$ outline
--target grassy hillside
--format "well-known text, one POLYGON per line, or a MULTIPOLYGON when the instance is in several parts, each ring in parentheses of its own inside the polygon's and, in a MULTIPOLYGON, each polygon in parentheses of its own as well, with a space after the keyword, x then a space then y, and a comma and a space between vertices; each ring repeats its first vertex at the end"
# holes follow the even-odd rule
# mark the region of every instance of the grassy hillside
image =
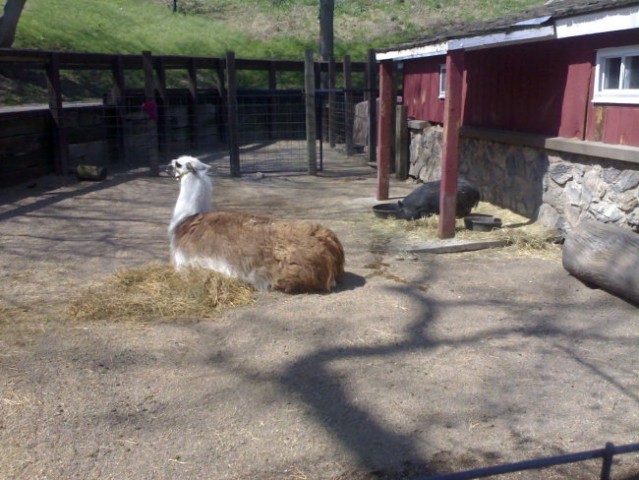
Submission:
MULTIPOLYGON (((100 52, 137 53, 147 49, 157 54, 174 54, 219 56, 232 49, 239 58, 277 58, 300 59, 305 48, 317 49, 319 33, 318 18, 318 0, 178 0, 179 13, 172 13, 169 0, 29 0, 26 4, 18 29, 15 47, 100 52)), ((335 0, 335 45, 337 58, 349 53, 355 60, 364 60, 367 49, 385 46, 426 35, 439 27, 455 22, 490 18, 523 10, 530 6, 542 4, 544 0, 335 0)))

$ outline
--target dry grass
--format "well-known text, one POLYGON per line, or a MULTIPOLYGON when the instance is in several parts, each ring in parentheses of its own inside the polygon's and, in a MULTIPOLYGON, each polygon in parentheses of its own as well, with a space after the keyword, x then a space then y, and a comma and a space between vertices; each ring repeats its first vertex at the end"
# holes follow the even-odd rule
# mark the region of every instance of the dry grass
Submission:
MULTIPOLYGON (((480 202, 479 206, 472 213, 492 215, 502 219, 502 228, 487 232, 473 231, 466 229, 463 219, 456 219, 455 239, 463 241, 482 240, 506 240, 508 254, 557 257, 560 253, 560 249, 557 243, 558 238, 557 233, 507 209, 500 208, 485 202, 480 202)), ((375 219, 373 226, 377 238, 402 238, 409 244, 436 240, 439 218, 437 214, 433 216, 412 221, 389 219, 375 219)))
POLYGON ((178 273, 172 266, 152 264, 120 271, 102 284, 92 286, 73 299, 66 312, 72 317, 79 320, 164 319, 187 318, 213 318, 226 308, 241 306, 253 301, 253 291, 250 286, 238 280, 225 277, 213 271, 202 269, 186 269, 178 273))

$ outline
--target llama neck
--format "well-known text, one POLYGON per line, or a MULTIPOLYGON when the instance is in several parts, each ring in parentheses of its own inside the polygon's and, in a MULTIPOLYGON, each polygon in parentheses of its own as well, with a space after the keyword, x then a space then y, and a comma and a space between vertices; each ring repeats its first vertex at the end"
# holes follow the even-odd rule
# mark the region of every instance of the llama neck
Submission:
POLYGON ((198 175, 193 174, 189 174, 181 178, 180 187, 180 191, 173 213, 169 228, 171 232, 185 219, 196 214, 211 211, 212 209, 211 203, 212 199, 212 185, 208 177, 203 178, 198 175))

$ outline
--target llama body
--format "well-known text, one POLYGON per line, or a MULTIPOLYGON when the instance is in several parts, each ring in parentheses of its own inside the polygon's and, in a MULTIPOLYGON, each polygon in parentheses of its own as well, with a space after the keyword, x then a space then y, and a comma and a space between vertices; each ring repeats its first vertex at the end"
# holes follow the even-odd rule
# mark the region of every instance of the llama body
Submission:
POLYGON ((338 278, 344 272, 344 251, 336 235, 330 230, 319 225, 305 222, 280 220, 271 217, 231 211, 211 211, 212 187, 207 165, 192 157, 181 157, 171 162, 169 170, 181 183, 180 192, 169 227, 172 261, 176 267, 193 266, 212 269, 230 277, 240 278, 260 290, 280 290, 288 293, 311 292, 328 292, 334 287, 338 278))

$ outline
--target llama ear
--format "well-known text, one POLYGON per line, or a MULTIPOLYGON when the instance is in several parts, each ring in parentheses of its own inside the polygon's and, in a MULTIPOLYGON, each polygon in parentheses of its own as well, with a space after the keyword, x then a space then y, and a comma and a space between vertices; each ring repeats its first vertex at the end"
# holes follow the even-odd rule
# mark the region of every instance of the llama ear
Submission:
POLYGON ((188 162, 185 165, 188 171, 195 174, 196 172, 197 174, 197 168, 192 165, 192 163, 188 162))

